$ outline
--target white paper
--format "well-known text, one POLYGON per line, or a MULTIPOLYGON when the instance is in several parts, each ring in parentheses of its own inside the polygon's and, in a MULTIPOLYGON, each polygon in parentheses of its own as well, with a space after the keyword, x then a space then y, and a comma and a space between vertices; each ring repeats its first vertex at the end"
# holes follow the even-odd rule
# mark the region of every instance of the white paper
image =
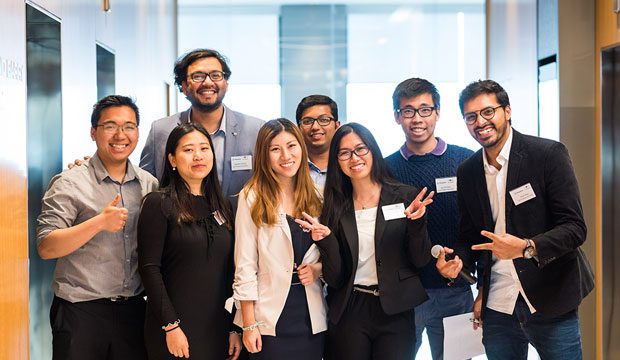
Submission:
POLYGON ((509 192, 516 206, 520 205, 520 204, 525 202, 536 197, 534 192, 530 183, 526 184, 510 191, 509 192))
POLYGON ((435 179, 436 185, 436 193, 452 192, 457 191, 457 177, 448 177, 444 178, 437 178, 435 179))
POLYGON ((233 171, 246 170, 252 170, 252 155, 247 155, 243 156, 232 156, 231 159, 231 170, 233 171))
POLYGON ((444 360, 460 360, 472 358, 485 353, 484 347, 482 343, 482 328, 478 328, 477 330, 473 330, 473 325, 471 319, 473 319, 473 313, 469 313, 443 318, 444 332, 444 360))

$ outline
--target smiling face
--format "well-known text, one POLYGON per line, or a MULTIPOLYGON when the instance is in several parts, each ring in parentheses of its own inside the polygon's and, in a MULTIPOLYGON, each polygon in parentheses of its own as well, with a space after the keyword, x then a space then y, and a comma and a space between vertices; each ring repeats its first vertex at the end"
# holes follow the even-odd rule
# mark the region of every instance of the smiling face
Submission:
POLYGON ((198 131, 194 131, 185 135, 180 139, 174 155, 168 153, 168 160, 173 167, 176 167, 179 174, 190 187, 191 192, 199 195, 202 181, 211 171, 213 167, 213 162, 214 156, 208 140, 206 136, 198 131))
POLYGON ((105 108, 101 111, 99 120, 96 128, 91 127, 91 139, 96 142, 97 148, 97 153, 102 162, 106 167, 124 164, 137 145, 139 134, 135 112, 129 106, 114 106, 105 108), (109 133, 104 130, 104 125, 115 125, 119 127, 115 133, 109 133), (127 125, 131 125, 136 126, 134 130, 129 132, 122 129, 127 125))
POLYGON ((287 131, 283 131, 273 138, 269 146, 269 159, 271 167, 280 182, 286 182, 292 179, 296 176, 301 164, 302 156, 302 148, 295 136, 287 131))
MULTIPOLYGON (((323 153, 329 151, 329 147, 334 134, 340 125, 340 121, 332 121, 326 126, 320 126, 316 120, 310 128, 300 126, 300 130, 309 152, 314 153, 323 153)), ((301 113, 301 118, 312 118, 317 119, 323 117, 335 118, 331 111, 330 106, 326 105, 315 105, 307 108, 301 113)))
POLYGON ((222 67, 219 61, 214 57, 206 57, 194 61, 187 69, 187 76, 186 80, 182 82, 182 90, 194 108, 204 112, 210 112, 218 109, 222 106, 222 102, 227 90, 227 79, 225 78, 220 81, 214 82, 209 76, 201 83, 197 83, 192 80, 190 76, 196 72, 200 72, 209 73, 215 70, 222 71, 222 67))
MULTIPOLYGON (((436 140, 434 134, 435 127, 440 115, 439 109, 434 109, 429 117, 423 117, 416 111, 414 118, 406 118, 400 113, 395 111, 394 116, 397 123, 401 126, 406 137, 407 148, 417 154, 425 154, 432 151, 436 145, 436 140)), ((410 98, 404 98, 400 100, 399 108, 403 110, 406 109, 418 109, 426 107, 435 107, 431 93, 425 93, 418 96, 410 98)))
POLYGON ((510 126, 509 121, 511 117, 511 109, 509 105, 504 108, 500 108, 495 94, 482 94, 464 103, 463 109, 463 113, 466 114, 474 112, 478 112, 483 109, 491 107, 493 108, 498 107, 495 111, 493 118, 488 121, 478 114, 477 119, 473 124, 467 124, 467 127, 472 137, 482 146, 487 149, 501 149, 505 143, 509 135, 508 130, 510 126))
MULTIPOLYGON (((353 180, 362 180, 370 177, 373 161, 372 152, 369 151, 367 154, 359 156, 355 153, 351 153, 351 158, 347 160, 338 160, 340 167, 344 174, 353 180)), ((355 132, 352 132, 342 137, 338 149, 339 156, 343 152, 357 150, 357 152, 367 146, 355 132)))

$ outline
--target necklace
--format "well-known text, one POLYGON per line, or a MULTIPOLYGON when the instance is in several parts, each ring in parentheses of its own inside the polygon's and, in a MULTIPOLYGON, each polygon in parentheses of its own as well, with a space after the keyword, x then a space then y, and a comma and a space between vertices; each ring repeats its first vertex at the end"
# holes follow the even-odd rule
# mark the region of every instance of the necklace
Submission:
POLYGON ((360 201, 362 200, 356 199, 354 197, 354 202, 356 202, 360 205, 362 210, 366 210, 367 209, 369 205, 374 205, 376 201, 377 195, 379 193, 374 193, 376 194, 372 194, 372 196, 365 202, 360 201))

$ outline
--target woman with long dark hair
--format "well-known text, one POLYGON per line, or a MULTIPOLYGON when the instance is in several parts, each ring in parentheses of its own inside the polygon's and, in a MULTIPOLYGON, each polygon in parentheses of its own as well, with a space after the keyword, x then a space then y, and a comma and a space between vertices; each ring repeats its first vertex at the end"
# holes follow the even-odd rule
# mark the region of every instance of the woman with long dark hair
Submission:
POLYGON ((199 124, 189 123, 179 125, 171 132, 167 141, 164 170, 159 190, 151 193, 145 197, 138 223, 138 247, 139 269, 147 295, 147 312, 145 326, 145 342, 150 360, 169 359, 173 356, 205 360, 237 359, 241 346, 239 335, 231 331, 232 318, 224 308, 225 300, 230 296, 234 270, 233 259, 234 238, 233 233, 233 217, 230 203, 222 194, 218 179, 212 141, 206 130, 199 124))
POLYGON ((250 354, 250 359, 281 360, 321 360, 323 354, 324 332, 327 328, 326 306, 319 277, 321 270, 318 250, 308 233, 303 231, 293 220, 302 216, 302 212, 317 217, 321 210, 320 193, 315 187, 310 176, 307 153, 298 127, 285 118, 267 121, 259 131, 256 142, 253 175, 240 194, 235 225, 236 232, 234 297, 241 309, 235 316, 235 323, 243 328, 243 342, 250 354))
POLYGON ((427 296, 418 275, 418 270, 430 260, 430 242, 426 229, 425 207, 432 202, 432 193, 422 201, 426 189, 419 190, 394 180, 375 140, 369 131, 360 124, 348 123, 338 129, 331 142, 321 223, 307 216, 307 221, 297 221, 311 234, 322 254, 323 274, 328 286, 329 324, 326 359, 353 360, 375 359, 408 360, 414 358, 415 338, 414 307, 425 301, 427 296))

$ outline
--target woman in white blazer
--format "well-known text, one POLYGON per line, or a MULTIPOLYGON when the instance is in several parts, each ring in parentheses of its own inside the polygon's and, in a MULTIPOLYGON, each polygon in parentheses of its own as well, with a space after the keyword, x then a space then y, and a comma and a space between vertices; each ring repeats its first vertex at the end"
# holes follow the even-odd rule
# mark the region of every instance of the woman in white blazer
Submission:
POLYGON ((250 359, 297 359, 320 360, 323 353, 324 333, 327 328, 327 308, 322 290, 320 254, 309 233, 303 231, 294 221, 305 212, 317 218, 321 210, 321 201, 309 173, 307 153, 298 128, 288 119, 275 119, 267 122, 259 131, 256 143, 253 175, 239 196, 235 228, 235 263, 234 298, 242 310, 236 312, 235 323, 244 329, 243 341, 250 354, 250 359))

